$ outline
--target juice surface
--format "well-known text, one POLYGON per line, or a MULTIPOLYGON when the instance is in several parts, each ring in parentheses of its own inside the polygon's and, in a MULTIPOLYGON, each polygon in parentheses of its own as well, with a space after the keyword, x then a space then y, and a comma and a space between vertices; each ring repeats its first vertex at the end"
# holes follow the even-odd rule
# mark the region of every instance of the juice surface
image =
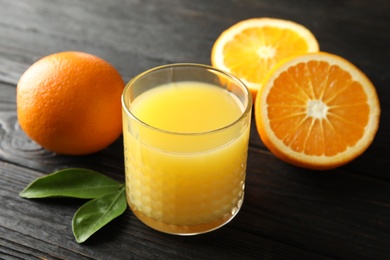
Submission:
POLYGON ((154 127, 169 131, 178 132, 201 132, 213 130, 223 127, 233 122, 240 117, 242 113, 242 109, 240 105, 229 92, 219 87, 204 83, 192 82, 179 83, 163 85, 144 93, 133 101, 131 108, 132 113, 144 122, 154 127))
MULTIPOLYGON (((124 116, 124 134, 126 174, 127 200, 133 212, 148 225, 156 229, 170 233, 200 233, 208 229, 212 229, 223 224, 235 215, 240 207, 243 198, 249 129, 249 123, 230 128, 199 136, 162 133, 136 123, 131 118, 124 116)), ((142 94, 134 100, 131 106, 131 112, 145 123, 168 131, 189 133, 210 131, 221 128, 232 123, 242 115, 242 108, 235 98, 225 90, 211 85, 189 82, 157 87, 142 94)))

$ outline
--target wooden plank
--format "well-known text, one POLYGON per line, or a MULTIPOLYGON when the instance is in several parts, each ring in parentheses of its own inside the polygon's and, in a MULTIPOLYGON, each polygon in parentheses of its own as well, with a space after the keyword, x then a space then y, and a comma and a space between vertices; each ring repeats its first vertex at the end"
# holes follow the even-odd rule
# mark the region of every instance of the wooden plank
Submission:
POLYGON ((118 68, 125 79, 129 78, 148 68, 171 62, 197 62, 209 64, 211 47, 214 41, 222 31, 237 21, 251 17, 271 16, 294 20, 310 28, 318 37, 323 50, 330 51, 350 59, 375 79, 377 84, 383 83, 378 75, 386 75, 386 69, 378 64, 385 62, 383 55, 372 53, 372 49, 386 49, 386 42, 389 38, 388 33, 389 27, 388 18, 379 26, 371 21, 369 17, 387 17, 386 12, 389 8, 389 3, 381 1, 382 8, 377 8, 373 5, 367 6, 361 1, 340 5, 323 2, 305 5, 305 16, 301 15, 302 9, 294 3, 283 1, 269 5, 261 2, 245 1, 228 2, 219 0, 205 4, 201 1, 174 1, 170 0, 154 2, 142 1, 142 4, 136 1, 124 2, 117 4, 105 1, 54 1, 36 0, 33 4, 27 1, 14 1, 3 3, 0 13, 2 20, 0 24, 0 34, 8 37, 0 37, 1 55, 5 58, 1 65, 0 70, 11 74, 1 76, 0 80, 16 83, 19 75, 35 60, 50 53, 72 49, 90 52, 110 61, 118 68), (342 11, 348 9, 350 16, 341 15, 342 11), (353 42, 349 40, 357 38, 362 40, 353 42), (338 24, 342 25, 341 29, 333 26, 338 24), (356 48, 349 48, 352 44, 356 48))
POLYGON ((83 202, 79 200, 60 199, 28 200, 18 197, 17 193, 32 180, 45 174, 6 163, 0 161, 0 187, 4 187, 0 192, 2 210, 0 212, 0 231, 2 235, 0 242, 0 255, 18 255, 22 258, 31 254, 54 258, 75 258, 86 256, 97 258, 123 259, 124 257, 165 258, 179 257, 202 258, 207 255, 212 255, 218 258, 226 259, 272 256, 282 259, 287 259, 292 256, 306 256, 311 258, 326 259, 319 254, 305 251, 281 242, 270 240, 249 232, 240 231, 241 227, 240 220, 234 221, 225 228, 202 236, 188 237, 173 236, 156 232, 147 227, 139 221, 135 217, 129 210, 123 215, 111 223, 84 244, 80 245, 75 242, 71 230, 71 220, 74 213, 83 202))
POLYGON ((334 3, 330 1, 275 1, 271 2, 246 0, 238 1, 176 1, 172 0, 152 1, 103 1, 62 1, 58 0, 12 1, 0 0, 0 237, 0 258, 10 259, 41 258, 85 259, 166 258, 275 259, 307 258, 312 259, 343 258, 348 259, 387 259, 390 252, 390 199, 388 195, 389 179, 390 113, 383 113, 379 132, 372 146, 366 153, 352 163, 333 171, 319 172, 300 169, 284 163, 273 156, 263 145, 252 122, 245 201, 242 209, 235 219, 224 228, 206 235, 191 237, 177 237, 155 232, 142 224, 128 211, 81 246, 75 242, 71 233, 70 221, 76 209, 81 205, 80 201, 59 199, 47 200, 23 200, 16 194, 35 178, 64 167, 86 167, 100 171, 123 182, 123 150, 121 137, 109 148, 89 156, 75 157, 58 155, 45 151, 26 137, 17 124, 15 96, 15 87, 20 76, 34 61, 50 53, 71 49, 89 52, 104 58, 116 67, 126 81, 146 69, 171 62, 196 62, 209 64, 211 46, 221 31, 240 20, 252 17, 269 16, 294 20, 307 26, 317 35, 322 49, 344 56, 356 64, 373 80, 380 96, 383 111, 389 111, 388 92, 389 79, 388 69, 390 34, 389 1, 372 0, 369 4, 363 0, 334 3))
MULTIPOLYGON (((389 183, 354 174, 343 169, 325 172, 306 171, 287 165, 282 166, 271 158, 265 158, 259 161, 258 155, 261 151, 250 151, 248 161, 257 163, 250 163, 247 175, 245 205, 254 215, 263 218, 253 223, 250 228, 255 233, 267 234, 266 236, 278 238, 303 248, 316 248, 317 252, 334 257, 351 258, 363 258, 370 259, 372 255, 385 255, 389 253, 390 233, 389 224, 390 214, 389 199, 384 192, 389 183)), ((249 219, 244 209, 238 219, 249 219)))
MULTIPOLYGON (((190 243, 183 238, 156 233, 139 222, 129 211, 91 240, 92 245, 103 243, 109 247, 120 247, 118 257, 125 252, 137 254, 139 248, 154 247, 152 254, 163 254, 167 257, 178 256, 192 255, 202 249, 202 254, 214 249, 214 245, 208 245, 212 240, 214 244, 229 245, 233 251, 237 247, 248 250, 248 256, 258 256, 278 252, 275 248, 285 248, 280 252, 286 256, 306 254, 302 251, 308 248, 315 256, 370 257, 370 255, 385 256, 390 252, 386 245, 390 241, 388 221, 390 214, 390 199, 383 196, 383 191, 387 186, 387 182, 379 182, 357 177, 351 179, 348 173, 336 172, 332 174, 315 175, 311 172, 294 172, 293 169, 281 171, 271 159, 263 157, 256 165, 252 164, 248 170, 245 203, 240 213, 227 227, 207 235, 191 239, 200 244, 200 248, 187 247, 190 252, 167 252, 162 249, 170 245, 181 246, 183 242, 190 243), (273 250, 266 252, 256 246, 260 244, 268 244, 273 250), (129 243, 133 245, 125 248, 129 243), (329 241, 338 241, 330 244, 329 241), (364 186, 365 190, 360 189, 364 186)), ((27 241, 19 241, 27 246, 33 243, 49 241, 54 246, 61 247, 62 242, 68 245, 75 243, 70 227, 70 222, 73 214, 82 203, 76 200, 53 199, 47 200, 26 200, 18 197, 17 193, 31 181, 36 178, 45 175, 39 172, 28 170, 8 163, 0 162, 2 209, 0 216, 0 226, 8 229, 7 236, 3 237, 9 243, 16 243, 13 232, 20 233, 18 237, 28 237, 27 241)), ((51 247, 31 247, 44 249, 46 254, 52 251, 51 247)), ((102 256, 108 252, 94 248, 94 253, 100 252, 102 256)), ((222 256, 235 256, 234 252, 227 251, 222 256)), ((78 245, 78 250, 87 250, 91 244, 87 243, 87 248, 78 245)), ((258 156, 257 151, 250 150, 250 157, 258 156)))

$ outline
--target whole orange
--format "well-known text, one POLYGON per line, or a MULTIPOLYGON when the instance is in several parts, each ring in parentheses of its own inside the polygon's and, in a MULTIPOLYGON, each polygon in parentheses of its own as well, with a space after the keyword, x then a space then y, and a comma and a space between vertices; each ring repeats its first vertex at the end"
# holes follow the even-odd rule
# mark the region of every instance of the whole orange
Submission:
POLYGON ((19 80, 17 87, 17 114, 19 123, 24 132, 33 140, 47 150, 62 154, 79 155, 94 153, 107 147, 119 137, 122 132, 121 105, 121 96, 124 86, 123 79, 117 70, 110 64, 104 60, 88 53, 71 51, 52 54, 39 60, 26 70, 19 80))

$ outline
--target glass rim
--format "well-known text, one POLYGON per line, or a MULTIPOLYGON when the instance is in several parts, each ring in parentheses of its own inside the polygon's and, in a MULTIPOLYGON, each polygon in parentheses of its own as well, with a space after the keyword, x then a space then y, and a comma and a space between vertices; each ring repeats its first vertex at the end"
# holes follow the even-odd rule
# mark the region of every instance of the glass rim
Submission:
POLYGON ((229 73, 213 67, 212 66, 196 63, 173 63, 171 64, 161 65, 147 70, 139 74, 134 77, 126 84, 121 97, 122 108, 126 112, 127 116, 131 117, 141 125, 154 131, 157 131, 165 134, 176 135, 190 136, 203 135, 215 133, 229 128, 235 125, 241 121, 250 113, 252 106, 253 101, 251 93, 247 86, 240 79, 233 75, 229 73), (139 119, 136 115, 131 112, 130 107, 126 104, 125 97, 132 84, 146 75, 155 71, 161 70, 176 67, 193 67, 205 69, 207 71, 214 71, 225 76, 239 85, 245 90, 248 101, 246 106, 239 117, 232 122, 224 126, 214 129, 206 131, 194 132, 181 132, 173 131, 162 129, 158 127, 153 126, 139 119))

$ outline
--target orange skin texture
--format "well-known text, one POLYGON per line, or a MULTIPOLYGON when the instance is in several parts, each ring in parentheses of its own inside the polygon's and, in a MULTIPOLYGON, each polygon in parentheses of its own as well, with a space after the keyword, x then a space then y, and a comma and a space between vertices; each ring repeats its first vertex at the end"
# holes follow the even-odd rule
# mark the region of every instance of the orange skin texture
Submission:
POLYGON ((53 54, 42 58, 28 68, 21 77, 17 86, 17 114, 19 123, 24 132, 33 140, 44 148, 56 153, 71 155, 83 155, 93 153, 104 149, 117 139, 122 134, 121 101, 121 95, 124 88, 124 83, 120 74, 112 65, 98 57, 86 53, 70 51, 53 54))

